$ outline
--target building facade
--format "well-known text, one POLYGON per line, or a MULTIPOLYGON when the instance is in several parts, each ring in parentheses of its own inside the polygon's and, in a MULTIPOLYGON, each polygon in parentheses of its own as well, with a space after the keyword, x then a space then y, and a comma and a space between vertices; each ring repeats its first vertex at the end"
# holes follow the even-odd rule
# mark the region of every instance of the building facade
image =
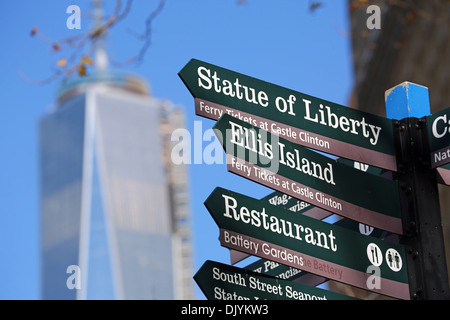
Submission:
POLYGON ((43 299, 192 299, 194 293, 192 277, 192 252, 190 228, 189 194, 186 167, 173 164, 167 156, 170 152, 169 132, 175 128, 184 126, 184 113, 169 103, 152 98, 145 82, 134 76, 104 72, 68 84, 59 91, 57 108, 40 121, 41 209, 42 289, 43 299))

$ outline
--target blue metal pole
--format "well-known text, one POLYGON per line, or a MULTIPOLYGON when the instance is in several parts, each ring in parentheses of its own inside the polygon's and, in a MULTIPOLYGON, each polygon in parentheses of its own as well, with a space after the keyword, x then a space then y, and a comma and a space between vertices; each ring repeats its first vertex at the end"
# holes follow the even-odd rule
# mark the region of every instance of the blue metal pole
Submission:
POLYGON ((421 118, 430 115, 430 105, 429 101, 428 88, 426 87, 409 82, 404 82, 386 91, 385 96, 387 118, 398 120, 411 117, 421 118))

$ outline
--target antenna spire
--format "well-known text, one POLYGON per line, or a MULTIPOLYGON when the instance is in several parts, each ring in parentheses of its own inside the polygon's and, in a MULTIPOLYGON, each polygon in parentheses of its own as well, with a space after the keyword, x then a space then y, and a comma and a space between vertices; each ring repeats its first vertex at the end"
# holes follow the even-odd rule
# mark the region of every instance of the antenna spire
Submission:
POLYGON ((93 0, 94 12, 95 21, 94 26, 94 32, 98 34, 95 40, 95 65, 98 71, 103 72, 107 70, 109 61, 108 56, 104 47, 105 37, 105 30, 101 30, 102 26, 103 8, 103 4, 102 0, 93 0))

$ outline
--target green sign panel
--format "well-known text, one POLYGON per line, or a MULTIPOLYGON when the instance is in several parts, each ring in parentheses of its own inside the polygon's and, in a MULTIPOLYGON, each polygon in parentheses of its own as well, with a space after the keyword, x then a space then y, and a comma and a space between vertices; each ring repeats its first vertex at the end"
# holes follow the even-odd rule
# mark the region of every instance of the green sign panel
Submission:
POLYGON ((432 168, 439 167, 450 162, 450 107, 439 112, 433 114, 427 117, 427 123, 429 140, 430 144, 431 158, 431 164, 432 168))
POLYGON ((225 114, 214 126, 215 132, 224 147, 227 154, 227 166, 228 170, 246 178, 321 208, 351 219, 398 234, 402 233, 401 213, 398 187, 397 182, 366 173, 336 161, 256 127, 252 126, 246 122, 225 114))
POLYGON ((250 124, 280 136, 292 142, 310 148, 391 170, 396 171, 396 164, 393 137, 392 120, 356 110, 279 86, 204 62, 193 59, 178 73, 180 77, 194 97, 196 114, 210 119, 217 120, 225 113, 243 120, 250 124))
MULTIPOLYGON (((327 280, 322 277, 304 272, 300 270, 265 259, 260 259, 245 267, 246 269, 266 275, 277 277, 288 280, 295 280, 298 282, 315 286, 327 280)), ((297 214, 303 214, 317 219, 316 215, 308 215, 309 211, 313 211, 310 209, 319 209, 309 205, 303 208, 298 204, 298 200, 287 195, 285 195, 275 190, 274 192, 261 199, 261 201, 266 201, 273 205, 279 206, 294 212, 297 214), (292 200, 297 200, 296 204, 292 205, 292 200)), ((340 226, 350 230, 381 239, 389 237, 392 242, 398 243, 398 236, 357 222, 349 219, 343 218, 332 224, 335 225, 340 226)))
POLYGON ((302 215, 294 215, 289 211, 231 191, 220 188, 216 188, 206 201, 205 205, 220 229, 220 241, 222 246, 273 261, 334 280, 379 293, 403 299, 410 299, 404 247, 375 238, 367 236, 302 215))
POLYGON ((270 300, 349 300, 354 298, 333 292, 290 281, 266 277, 256 273, 220 263, 207 260, 193 278, 209 300, 261 300, 265 299, 270 300))

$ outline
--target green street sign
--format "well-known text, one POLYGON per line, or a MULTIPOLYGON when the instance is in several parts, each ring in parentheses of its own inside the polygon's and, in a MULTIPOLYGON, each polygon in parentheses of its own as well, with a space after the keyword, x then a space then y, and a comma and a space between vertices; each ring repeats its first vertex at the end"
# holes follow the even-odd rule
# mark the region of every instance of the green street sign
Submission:
POLYGON ((410 299, 404 247, 400 245, 383 241, 373 237, 367 236, 302 215, 294 215, 286 209, 280 208, 240 194, 220 188, 216 188, 204 203, 220 230, 220 241, 222 246, 273 261, 321 276, 385 295, 403 299, 410 299))
POLYGON ((310 148, 393 171, 397 171, 393 138, 392 120, 343 106, 254 78, 201 61, 192 59, 187 64, 178 74, 195 99, 195 109, 197 115, 212 119, 217 120, 224 114, 229 114, 272 133, 280 136, 294 143, 310 148))
POLYGON ((450 107, 441 111, 435 113, 427 117, 427 124, 429 140, 431 155, 431 164, 432 168, 439 167, 450 162, 450 107))
POLYGON ((397 182, 366 173, 341 163, 256 127, 250 125, 225 113, 213 128, 218 138, 224 147, 227 154, 227 167, 229 171, 318 207, 365 224, 395 233, 402 234, 401 212, 397 182))
POLYGON ((194 279, 208 300, 313 300, 352 300, 357 298, 351 297, 322 289, 289 281, 267 277, 261 275, 247 270, 208 260, 207 260, 198 271, 195 275, 194 279))
MULTIPOLYGON (((264 259, 260 259, 245 267, 245 269, 271 276, 277 277, 288 280, 295 280, 301 283, 316 286, 327 280, 322 277, 310 274, 297 269, 264 259)), ((398 243, 398 237, 395 235, 357 222, 346 218, 343 218, 333 223, 333 225, 340 226, 350 230, 381 239, 389 237, 392 242, 398 243)), ((303 208, 297 204, 292 205, 292 200, 296 200, 296 199, 276 191, 275 191, 260 200, 262 201, 266 201, 270 204, 284 208, 294 212, 297 214, 301 214, 318 219, 313 215, 307 215, 312 209, 320 209, 313 206, 308 206, 303 208)), ((366 167, 365 169, 371 169, 366 167)))

